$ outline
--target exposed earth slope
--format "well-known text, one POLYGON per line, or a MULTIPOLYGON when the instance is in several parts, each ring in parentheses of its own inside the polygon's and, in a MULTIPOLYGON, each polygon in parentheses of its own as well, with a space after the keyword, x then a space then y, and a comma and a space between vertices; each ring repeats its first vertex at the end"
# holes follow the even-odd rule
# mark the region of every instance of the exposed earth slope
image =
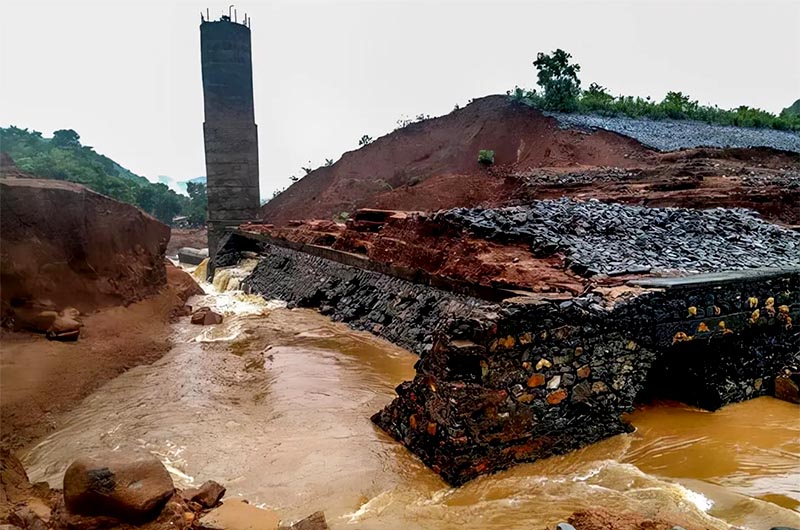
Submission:
POLYGON ((171 231, 168 227, 134 207, 114 200, 77 184, 52 180, 7 177, 0 179, 0 268, 1 296, 4 310, 46 300, 60 308, 71 306, 84 312, 107 306, 124 305, 155 293, 166 284, 164 254, 171 231))
POLYGON ((347 153, 333 165, 316 169, 267 204, 262 210, 266 222, 282 224, 299 217, 328 218, 341 212, 352 212, 359 207, 374 206, 377 196, 382 207, 397 209, 458 206, 463 204, 463 200, 480 201, 491 197, 503 187, 503 179, 493 179, 487 184, 486 172, 478 164, 478 152, 483 149, 494 150, 496 166, 527 169, 542 167, 595 167, 599 166, 636 167, 651 155, 650 151, 635 141, 607 131, 590 132, 560 128, 558 122, 527 106, 511 102, 504 96, 487 96, 445 116, 415 123, 376 140, 359 150, 347 153), (435 193, 426 204, 419 204, 419 197, 391 193, 401 188, 413 188, 434 175, 446 180, 447 193, 435 193))
POLYGON ((800 146, 800 135, 781 131, 717 127, 693 122, 679 123, 677 130, 683 136, 666 144, 689 148, 671 152, 659 152, 644 145, 675 124, 630 119, 619 130, 630 137, 602 129, 604 123, 615 120, 598 118, 590 124, 546 116, 539 111, 501 96, 487 96, 447 115, 418 122, 393 132, 356 151, 347 153, 334 165, 316 169, 262 207, 263 221, 280 226, 297 219, 330 219, 344 212, 351 214, 360 208, 427 211, 460 207, 519 205, 535 199, 556 198, 564 195, 643 205, 697 207, 748 207, 761 213, 765 218, 789 224, 800 224, 800 155, 793 146, 800 146), (486 168, 477 163, 480 149, 495 150, 495 165, 486 168), (747 136, 744 145, 763 145, 767 147, 736 148, 741 135, 747 136), (704 147, 713 135, 715 147, 704 147))

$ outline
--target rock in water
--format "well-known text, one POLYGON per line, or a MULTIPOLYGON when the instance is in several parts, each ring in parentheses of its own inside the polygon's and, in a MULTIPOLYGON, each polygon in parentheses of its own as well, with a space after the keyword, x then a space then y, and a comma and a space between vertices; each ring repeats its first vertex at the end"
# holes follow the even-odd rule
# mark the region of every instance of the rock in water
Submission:
POLYGON ((289 526, 283 526, 279 527, 279 530, 329 530, 329 526, 328 526, 323 512, 319 511, 289 526))
POLYGON ((69 317, 60 315, 55 320, 46 333, 46 337, 51 340, 68 341, 76 341, 78 338, 80 333, 81 323, 74 319, 69 317))
POLYGON ((207 481, 198 488, 190 488, 183 491, 181 495, 185 500, 198 503, 205 508, 211 508, 217 505, 226 492, 226 488, 215 481, 207 481))
POLYGON ((223 320, 223 316, 213 311, 208 307, 202 307, 192 314, 191 321, 192 324, 201 325, 211 325, 220 324, 223 320))
POLYGON ((174 485, 168 471, 158 459, 148 454, 124 451, 113 451, 79 458, 70 465, 65 474, 64 481, 64 500, 68 511, 74 514, 92 516, 107 516, 116 518, 126 522, 141 522, 157 515, 165 503, 174 494, 174 485))
POLYGON ((192 265, 199 265, 210 256, 207 248, 199 249, 188 247, 184 247, 178 250, 178 257, 180 262, 192 265))
POLYGON ((793 374, 784 374, 775 378, 775 398, 796 404, 800 404, 800 385, 798 385, 798 381, 800 381, 800 373, 793 374))

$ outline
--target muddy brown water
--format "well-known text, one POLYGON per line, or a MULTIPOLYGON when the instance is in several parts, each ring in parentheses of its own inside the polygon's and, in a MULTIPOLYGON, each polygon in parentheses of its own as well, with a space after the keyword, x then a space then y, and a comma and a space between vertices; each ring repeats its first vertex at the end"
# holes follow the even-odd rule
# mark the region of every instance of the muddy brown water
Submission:
POLYGON ((33 480, 45 480, 60 488, 65 468, 80 452, 103 448, 136 447, 148 449, 163 460, 180 486, 214 479, 228 486, 228 496, 241 496, 257 504, 277 509, 285 519, 295 519, 322 508, 333 529, 543 529, 581 508, 601 506, 616 511, 631 510, 654 516, 678 513, 706 528, 800 526, 800 407, 765 397, 710 413, 675 404, 657 404, 643 407, 629 416, 637 432, 609 439, 565 456, 551 458, 475 480, 460 488, 450 488, 399 444, 374 427, 368 417, 392 399, 395 386, 413 376, 416 356, 365 333, 358 333, 308 310, 287 310, 231 291, 193 301, 222 308, 227 314, 224 324, 204 329, 184 323, 175 325, 175 349, 153 365, 136 367, 102 387, 68 415, 61 428, 28 450, 23 458, 33 480))

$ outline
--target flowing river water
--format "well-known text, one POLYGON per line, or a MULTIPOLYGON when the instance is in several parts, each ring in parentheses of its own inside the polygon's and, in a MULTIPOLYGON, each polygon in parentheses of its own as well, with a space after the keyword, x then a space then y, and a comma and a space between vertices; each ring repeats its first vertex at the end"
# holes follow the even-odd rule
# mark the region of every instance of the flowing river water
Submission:
POLYGON ((365 333, 355 332, 309 310, 291 310, 236 291, 220 291, 206 285, 208 295, 189 301, 193 306, 208 305, 226 313, 222 325, 200 328, 183 321, 175 325, 175 348, 156 363, 132 369, 102 387, 68 415, 61 428, 27 451, 23 458, 32 480, 45 480, 60 488, 65 468, 82 451, 123 447, 145 448, 160 457, 181 487, 213 479, 228 486, 228 497, 242 496, 254 504, 272 507, 289 521, 323 509, 332 529, 527 529, 547 527, 581 508, 603 507, 613 512, 634 511, 650 516, 678 513, 700 527, 765 529, 777 525, 800 527, 800 407, 769 398, 760 398, 710 413, 675 404, 655 404, 641 408, 629 416, 637 432, 617 436, 568 455, 543 460, 472 481, 461 488, 450 488, 399 444, 372 425, 368 418, 393 398, 395 385, 413 377, 416 356, 365 333))

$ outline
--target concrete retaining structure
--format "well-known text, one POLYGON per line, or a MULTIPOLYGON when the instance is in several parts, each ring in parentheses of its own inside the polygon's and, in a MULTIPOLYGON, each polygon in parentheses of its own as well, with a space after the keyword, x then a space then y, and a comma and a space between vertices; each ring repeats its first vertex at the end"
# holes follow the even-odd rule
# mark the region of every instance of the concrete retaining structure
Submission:
POLYGON ((596 293, 564 301, 537 295, 487 299, 452 292, 344 263, 333 252, 328 258, 267 242, 240 232, 226 239, 215 262, 217 267, 235 264, 243 252, 258 252, 262 261, 243 282, 245 290, 288 301, 290 305, 314 308, 357 329, 366 330, 419 354, 416 378, 397 387, 398 398, 372 418, 375 423, 406 446, 451 484, 459 485, 479 475, 543 457, 567 452, 630 429, 620 417, 642 399, 669 398, 712 410, 725 404, 771 393, 775 376, 788 366, 800 365, 800 330, 792 324, 800 317, 800 269, 768 270, 640 281, 638 294, 614 305, 596 293))

